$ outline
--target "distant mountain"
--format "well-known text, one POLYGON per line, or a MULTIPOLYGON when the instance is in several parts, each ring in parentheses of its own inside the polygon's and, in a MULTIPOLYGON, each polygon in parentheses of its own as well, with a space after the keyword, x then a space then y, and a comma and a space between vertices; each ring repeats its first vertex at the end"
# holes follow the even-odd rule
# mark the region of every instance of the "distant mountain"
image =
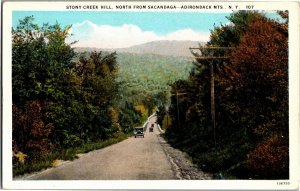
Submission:
POLYGON ((104 49, 102 49, 91 47, 74 47, 75 52, 79 52, 80 53, 85 52, 100 51, 104 51, 104 49))
POLYGON ((116 51, 131 53, 144 54, 165 55, 172 56, 176 56, 191 57, 192 56, 189 49, 191 47, 198 47, 199 42, 191 41, 154 41, 152 42, 151 42, 126 48, 119 49, 116 51))
MULTIPOLYGON (((173 56, 186 57, 190 57, 192 56, 189 49, 191 47, 197 47, 199 46, 199 42, 193 41, 170 41, 164 40, 166 41, 155 41, 142 44, 133 46, 128 48, 107 49, 87 48, 75 48, 75 51, 81 52, 88 51, 107 51, 112 52, 114 51, 122 53, 128 53, 143 54, 162 55, 173 56)), ((203 43, 201 42, 201 44, 205 44, 203 43)))

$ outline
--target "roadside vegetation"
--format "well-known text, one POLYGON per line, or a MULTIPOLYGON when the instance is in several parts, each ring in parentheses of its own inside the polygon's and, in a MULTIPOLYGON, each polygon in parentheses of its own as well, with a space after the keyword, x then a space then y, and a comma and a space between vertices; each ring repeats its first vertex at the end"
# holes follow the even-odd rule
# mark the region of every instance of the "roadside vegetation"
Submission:
POLYGON ((14 175, 35 171, 48 166, 56 159, 73 159, 77 153, 85 152, 123 140, 132 132, 132 128, 142 123, 141 118, 141 112, 135 109, 133 103, 123 101, 119 95, 120 91, 120 82, 117 81, 118 69, 117 57, 116 53, 92 52, 88 57, 80 56, 77 62, 74 62, 75 52, 65 41, 69 34, 70 25, 62 29, 59 24, 38 26, 34 22, 34 18, 30 16, 21 20, 18 26, 12 29, 12 72, 13 114, 13 163, 14 175))
MULTIPOLYGON (((215 145, 213 129, 211 125, 210 94, 210 72, 209 61, 197 59, 187 80, 179 80, 171 85, 171 103, 168 113, 172 120, 167 129, 166 136, 169 142, 174 146, 183 150, 189 154, 202 170, 215 173, 215 178, 226 179, 289 179, 289 145, 288 102, 288 24, 287 12, 279 12, 282 17, 280 22, 266 18, 262 13, 246 11, 240 11, 229 15, 230 24, 215 27, 211 32, 210 40, 206 45, 211 46, 234 47, 234 49, 215 51, 214 55, 230 57, 228 61, 214 61, 215 88, 216 118, 216 143, 215 145), (180 96, 176 97, 176 91, 183 92, 180 96)), ((160 111, 160 124, 166 125, 166 111, 160 111)), ((202 55, 208 55, 212 53, 208 51, 202 51, 202 55)), ((193 55, 200 55, 194 51, 193 55)))

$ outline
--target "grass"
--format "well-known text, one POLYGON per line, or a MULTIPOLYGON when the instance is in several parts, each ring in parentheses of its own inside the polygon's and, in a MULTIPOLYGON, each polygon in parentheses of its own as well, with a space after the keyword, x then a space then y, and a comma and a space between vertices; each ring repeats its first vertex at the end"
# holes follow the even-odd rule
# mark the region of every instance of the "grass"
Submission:
POLYGON ((39 171, 43 169, 45 169, 52 166, 52 161, 38 161, 40 162, 30 164, 24 163, 26 164, 22 164, 15 166, 13 166, 13 176, 21 175, 32 172, 39 171))
POLYGON ((76 148, 75 150, 76 154, 85 153, 98 149, 100 149, 108 146, 122 141, 128 138, 130 136, 126 134, 123 134, 117 137, 118 138, 113 138, 100 142, 85 144, 84 146, 76 148))
POLYGON ((56 153, 50 153, 48 154, 43 158, 39 161, 32 163, 18 164, 13 166, 13 176, 23 175, 27 173, 30 173, 42 170, 47 168, 52 167, 57 165, 57 160, 73 160, 77 158, 78 158, 77 154, 87 153, 91 151, 103 148, 122 141, 126 139, 131 135, 128 134, 122 134, 117 137, 108 139, 103 141, 95 142, 86 144, 79 147, 71 148, 66 149, 56 153))

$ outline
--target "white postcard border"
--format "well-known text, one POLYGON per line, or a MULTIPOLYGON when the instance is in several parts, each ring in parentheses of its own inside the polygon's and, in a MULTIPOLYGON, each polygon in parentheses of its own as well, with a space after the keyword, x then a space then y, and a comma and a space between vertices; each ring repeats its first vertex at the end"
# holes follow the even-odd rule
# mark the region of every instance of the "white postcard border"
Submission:
POLYGON ((299 46, 300 42, 299 37, 299 4, 296 2, 203 2, 108 2, 73 2, 69 1, 61 2, 38 2, 34 1, 30 2, 7 2, 3 3, 3 53, 3 72, 3 147, 3 186, 7 189, 185 189, 247 189, 272 190, 295 189, 298 187, 299 173, 299 113, 299 46), (195 180, 163 180, 155 181, 133 180, 126 181, 124 180, 102 180, 96 181, 86 180, 74 181, 70 180, 66 181, 33 181, 13 180, 12 177, 12 120, 12 106, 11 61, 12 50, 11 39, 12 17, 12 12, 17 10, 40 11, 112 11, 110 10, 67 10, 66 6, 70 4, 75 5, 84 5, 88 4, 99 5, 111 5, 122 4, 133 5, 138 3, 147 5, 154 4, 166 5, 175 4, 184 4, 195 5, 200 3, 204 5, 222 5, 226 7, 236 5, 240 8, 231 10, 188 10, 123 10, 118 10, 114 9, 113 11, 175 11, 224 12, 230 12, 237 10, 246 10, 246 5, 254 5, 253 10, 289 10, 289 99, 290 149, 290 180, 195 180), (277 182, 288 182, 290 185, 283 185, 279 186, 277 182))

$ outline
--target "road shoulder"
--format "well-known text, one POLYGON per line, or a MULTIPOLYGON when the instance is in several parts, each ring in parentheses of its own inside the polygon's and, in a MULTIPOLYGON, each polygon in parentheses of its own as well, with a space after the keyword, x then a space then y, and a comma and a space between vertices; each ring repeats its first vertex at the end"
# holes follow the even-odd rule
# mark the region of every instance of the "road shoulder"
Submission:
POLYGON ((171 164, 176 177, 177 178, 181 180, 210 180, 212 179, 212 175, 208 173, 206 173, 200 170, 192 163, 187 154, 181 151, 170 146, 167 142, 163 137, 163 134, 159 134, 158 136, 157 134, 160 143, 168 159, 171 164))

